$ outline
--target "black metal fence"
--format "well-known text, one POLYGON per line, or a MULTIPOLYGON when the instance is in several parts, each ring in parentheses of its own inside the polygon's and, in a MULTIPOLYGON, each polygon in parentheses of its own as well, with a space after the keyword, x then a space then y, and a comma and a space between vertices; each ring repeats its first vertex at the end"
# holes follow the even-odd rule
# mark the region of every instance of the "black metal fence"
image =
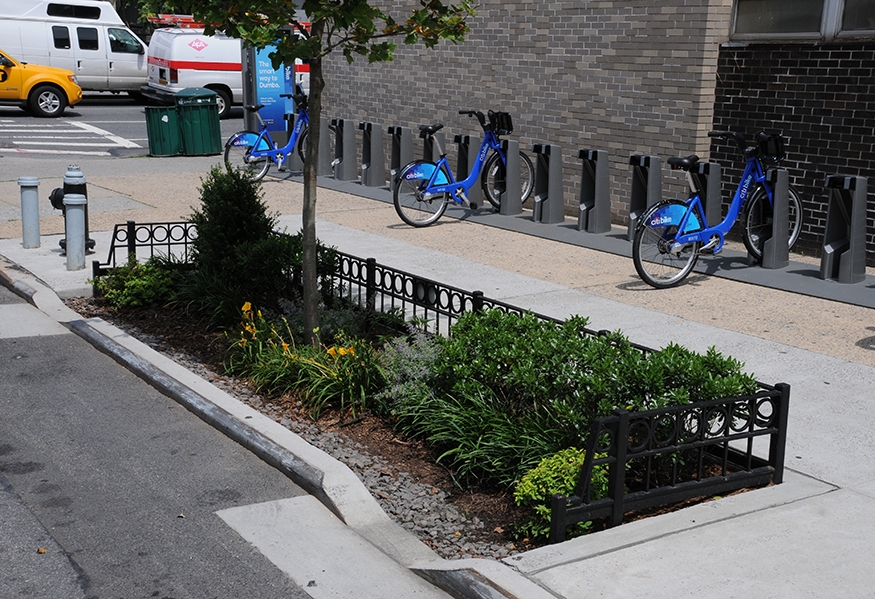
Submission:
MULTIPOLYGON (((567 525, 604 518, 608 527, 620 524, 627 513, 701 497, 782 482, 790 386, 783 383, 772 386, 758 382, 761 391, 750 397, 730 398, 632 413, 620 410, 610 416, 596 420, 587 441, 586 453, 577 489, 572 497, 556 496, 552 502, 550 542, 563 541, 567 525), (607 497, 593 499, 592 479, 599 468, 608 472, 607 497), (755 450, 767 449, 767 458, 756 457, 755 450)), ((364 259, 337 251, 337 266, 330 285, 332 293, 362 307, 381 312, 397 312, 432 333, 447 335, 453 323, 466 313, 490 308, 521 315, 529 310, 486 297, 479 291, 467 291, 380 264, 373 258, 364 259)), ((191 243, 197 233, 191 223, 134 223, 115 226, 106 264, 93 263, 94 278, 104 275, 119 263, 119 250, 129 257, 173 256, 176 261, 185 262, 191 258, 191 243)), ((538 318, 560 324, 558 319, 536 314, 538 318)), ((633 344, 642 353, 652 352, 650 348, 633 344)), ((587 329, 585 333, 597 335, 606 333, 587 329)))

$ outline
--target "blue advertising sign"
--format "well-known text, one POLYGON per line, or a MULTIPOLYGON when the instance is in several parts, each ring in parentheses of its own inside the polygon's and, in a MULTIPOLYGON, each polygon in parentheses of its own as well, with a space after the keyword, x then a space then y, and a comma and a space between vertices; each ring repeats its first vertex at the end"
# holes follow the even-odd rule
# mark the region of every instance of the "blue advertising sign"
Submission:
POLYGON ((273 68, 269 54, 273 51, 273 47, 269 46, 256 52, 255 62, 256 66, 256 102, 265 106, 259 112, 268 129, 272 134, 280 132, 285 133, 287 126, 284 116, 287 110, 287 103, 285 98, 281 98, 280 94, 289 93, 287 89, 286 74, 287 68, 282 67, 278 70, 273 68))

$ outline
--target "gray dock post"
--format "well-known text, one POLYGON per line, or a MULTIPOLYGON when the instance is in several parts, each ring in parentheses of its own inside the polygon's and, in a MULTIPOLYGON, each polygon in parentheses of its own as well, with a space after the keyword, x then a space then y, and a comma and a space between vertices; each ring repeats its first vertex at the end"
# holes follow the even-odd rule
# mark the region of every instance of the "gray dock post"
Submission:
MULTIPOLYGON (((522 213, 522 207, 520 171, 520 157, 519 142, 515 140, 503 139, 501 143, 502 150, 505 154, 507 162, 505 172, 504 188, 500 191, 500 204, 499 213, 503 215, 516 215, 522 213)), ((488 176, 485 172, 480 176, 488 176)))
POLYGON ((329 129, 329 119, 323 118, 320 121, 320 130, 319 153, 317 168, 317 174, 320 176, 329 176, 333 175, 334 169, 335 152, 331 153, 331 141, 330 136, 335 134, 329 129))
POLYGON ((22 246, 26 249, 40 248, 39 198, 38 193, 39 179, 35 177, 19 177, 18 182, 20 189, 21 214, 22 232, 22 246))
POLYGON ((821 279, 837 279, 839 283, 848 284, 863 281, 866 276, 865 254, 866 246, 866 225, 867 177, 858 176, 831 175, 827 177, 826 185, 830 193, 821 262, 820 275, 821 279))
POLYGON ((646 155, 631 155, 628 162, 633 168, 632 186, 630 201, 629 220, 627 237, 629 241, 633 241, 636 228, 639 220, 648 207, 660 201, 662 194, 662 175, 661 160, 658 156, 646 155))
POLYGON ((431 162, 437 162, 441 156, 441 152, 438 148, 445 148, 445 136, 443 131, 438 131, 433 136, 423 137, 423 152, 422 156, 423 160, 431 162), (436 140, 439 144, 434 144, 436 140))
POLYGON ((603 233, 611 231, 609 173, 608 154, 605 150, 582 149, 578 153, 578 158, 583 159, 578 220, 578 230, 593 233, 603 233))
POLYGON ((547 224, 551 224, 564 222, 564 193, 562 177, 562 162, 561 147, 548 144, 535 144, 533 150, 536 155, 536 161, 534 195, 533 221, 547 224))
POLYGON ((773 198, 772 236, 763 243, 763 251, 762 268, 776 269, 785 267, 789 265, 789 176, 787 171, 783 169, 772 169, 767 172, 767 179, 772 186, 773 198))
POLYGON ((332 119, 331 123, 335 127, 337 136, 335 145, 334 178, 341 181, 350 181, 358 178, 358 170, 355 157, 356 156, 355 131, 351 122, 346 119, 332 119))
POLYGON ((386 184, 385 167, 385 156, 382 131, 381 126, 370 122, 360 122, 359 127, 362 133, 361 184, 368 187, 381 187, 386 184))
MULTIPOLYGON (((467 135, 454 135, 454 141, 458 146, 458 150, 456 176, 456 180, 462 180, 467 178, 477 158, 477 152, 480 146, 481 141, 480 137, 467 135)), ((483 198, 482 188, 480 184, 475 184, 469 189, 467 194, 469 202, 479 206, 484 205, 483 198)), ((486 176, 482 172, 480 176, 486 176)))
POLYGON ((411 128, 397 126, 389 126, 388 133, 391 137, 390 173, 390 177, 393 183, 400 170, 408 164, 413 161, 413 137, 411 128))
POLYGON ((695 173, 693 173, 699 187, 704 211, 709 226, 713 226, 722 221, 722 171, 721 167, 718 163, 708 162, 699 162, 695 173))
MULTIPOLYGON (((297 172, 303 171, 303 163, 298 152, 298 148, 300 145, 301 139, 299 138, 295 146, 286 158, 282 169, 297 172)), ((284 117, 287 122, 287 133, 286 142, 293 134, 295 122, 300 118, 300 114, 285 114, 284 117)), ((304 150, 306 153, 306 148, 304 150)))

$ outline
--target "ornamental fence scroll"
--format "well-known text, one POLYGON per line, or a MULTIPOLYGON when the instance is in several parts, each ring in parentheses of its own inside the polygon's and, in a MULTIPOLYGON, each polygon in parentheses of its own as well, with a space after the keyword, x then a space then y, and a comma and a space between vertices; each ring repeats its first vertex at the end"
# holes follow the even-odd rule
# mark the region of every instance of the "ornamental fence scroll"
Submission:
POLYGON ((575 494, 567 498, 561 495, 554 496, 551 505, 551 527, 549 541, 555 543, 564 540, 566 527, 575 523, 603 519, 608 527, 620 525, 626 513, 662 506, 700 497, 722 494, 746 488, 782 483, 783 475, 790 386, 782 383, 774 386, 760 384, 762 390, 753 396, 721 399, 634 413, 618 410, 610 416, 594 420, 587 443, 586 452, 575 494), (607 498, 592 499, 592 482, 596 466, 606 466, 608 470, 607 498), (767 459, 753 455, 757 440, 767 443, 767 459))
MULTIPOLYGON (((773 386, 758 382, 759 390, 754 396, 723 399, 632 413, 621 410, 592 424, 577 490, 572 497, 555 496, 552 501, 550 542, 563 541, 567 525, 604 518, 608 527, 621 524, 625 513, 782 481, 790 387, 782 383, 773 386), (608 497, 592 499, 591 481, 596 466, 608 466, 608 497), (768 458, 757 457, 753 451, 767 449, 768 458)), ((334 295, 370 311, 401 312, 406 320, 417 320, 417 325, 434 334, 448 335, 452 325, 466 312, 495 309, 519 315, 532 311, 486 297, 479 291, 466 291, 349 254, 337 252, 337 268, 330 282, 322 282, 334 295)), ((130 221, 124 225, 116 225, 106 264, 93 263, 94 278, 102 276, 118 265, 118 250, 130 257, 172 256, 182 264, 192 259, 191 243, 197 233, 192 223, 158 223, 136 224, 130 221)), ((535 313, 535 317, 561 325, 561 320, 535 313)), ((631 345, 644 354, 654 351, 646 346, 631 345)), ((585 329, 585 334, 602 335, 607 332, 585 329)))

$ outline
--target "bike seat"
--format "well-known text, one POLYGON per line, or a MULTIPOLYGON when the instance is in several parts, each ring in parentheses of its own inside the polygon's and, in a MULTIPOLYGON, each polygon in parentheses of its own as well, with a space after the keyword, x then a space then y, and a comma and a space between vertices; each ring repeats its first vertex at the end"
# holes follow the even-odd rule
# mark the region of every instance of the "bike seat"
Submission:
POLYGON ((443 128, 443 124, 441 123, 430 125, 420 125, 419 128, 420 133, 420 137, 424 137, 432 135, 443 128))
POLYGON ((252 112, 256 112, 258 111, 266 105, 262 104, 259 104, 257 105, 246 105, 244 106, 244 110, 252 112))
POLYGON ((697 163, 700 158, 696 155, 691 155, 684 157, 670 157, 667 161, 668 165, 674 170, 679 170, 690 171, 697 163))

